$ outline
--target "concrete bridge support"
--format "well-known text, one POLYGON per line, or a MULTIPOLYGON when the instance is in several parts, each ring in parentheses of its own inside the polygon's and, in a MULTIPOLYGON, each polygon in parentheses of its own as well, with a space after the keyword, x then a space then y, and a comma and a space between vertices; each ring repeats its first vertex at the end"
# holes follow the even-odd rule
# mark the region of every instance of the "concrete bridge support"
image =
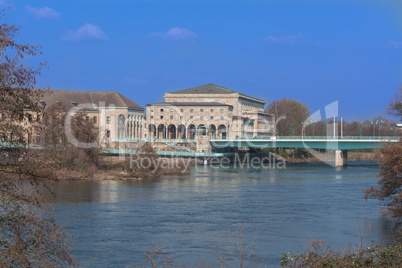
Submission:
POLYGON ((335 166, 346 166, 347 164, 347 150, 335 150, 335 166))

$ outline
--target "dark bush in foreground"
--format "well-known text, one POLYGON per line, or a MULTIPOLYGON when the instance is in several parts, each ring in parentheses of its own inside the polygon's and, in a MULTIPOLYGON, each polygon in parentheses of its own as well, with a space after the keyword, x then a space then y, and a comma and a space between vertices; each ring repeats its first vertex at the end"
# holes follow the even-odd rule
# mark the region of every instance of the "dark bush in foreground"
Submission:
POLYGON ((362 249, 353 250, 349 249, 336 251, 329 248, 323 241, 313 240, 305 251, 304 253, 298 254, 290 252, 282 256, 281 261, 281 266, 284 267, 402 267, 402 244, 388 245, 375 245, 362 249))

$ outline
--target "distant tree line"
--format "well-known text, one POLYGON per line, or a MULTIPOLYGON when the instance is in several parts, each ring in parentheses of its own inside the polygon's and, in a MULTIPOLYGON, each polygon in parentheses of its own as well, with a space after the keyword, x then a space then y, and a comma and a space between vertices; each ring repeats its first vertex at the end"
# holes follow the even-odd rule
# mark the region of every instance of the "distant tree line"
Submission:
MULTIPOLYGON (((326 121, 319 120, 315 121, 310 119, 311 114, 309 108, 304 104, 294 99, 283 98, 274 101, 266 108, 265 112, 274 115, 276 120, 276 135, 281 136, 333 136, 333 119, 326 121)), ((398 136, 402 135, 402 131, 396 127, 396 121, 388 119, 382 116, 378 116, 370 120, 366 120, 362 122, 358 121, 346 121, 336 117, 336 135, 351 136, 398 136)), ((389 106, 394 108, 389 110, 391 115, 402 116, 401 100, 398 94, 389 106)))

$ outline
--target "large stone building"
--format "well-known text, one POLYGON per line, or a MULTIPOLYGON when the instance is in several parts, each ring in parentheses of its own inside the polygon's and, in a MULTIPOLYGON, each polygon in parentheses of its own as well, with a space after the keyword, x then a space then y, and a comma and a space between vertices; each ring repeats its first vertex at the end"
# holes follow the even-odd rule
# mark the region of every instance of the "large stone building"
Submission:
POLYGON ((148 137, 152 139, 192 139, 196 136, 209 136, 223 139, 229 136, 267 136, 274 135, 275 130, 273 116, 264 112, 265 101, 242 94, 226 88, 211 84, 173 92, 164 94, 165 102, 150 104, 146 106, 148 137))
MULTIPOLYGON (((88 120, 92 120, 99 129, 99 141, 102 147, 119 147, 118 143, 123 143, 125 147, 130 141, 144 140, 153 141, 174 139, 181 140, 196 139, 197 149, 203 147, 202 151, 207 151, 211 149, 208 142, 210 138, 224 139, 230 136, 268 136, 275 135, 274 120, 273 116, 264 112, 265 101, 248 96, 217 85, 209 84, 201 86, 164 94, 165 102, 146 105, 146 120, 144 114, 145 109, 133 102, 116 91, 89 91, 85 92, 53 90, 45 93, 39 102, 46 109, 56 104, 62 104, 67 111, 83 112, 88 120)), ((40 132, 32 134, 32 143, 40 143, 40 132)), ((39 122, 41 116, 36 114, 34 120, 39 122)))
POLYGON ((92 120, 99 128, 99 134, 100 144, 103 146, 122 140, 135 140, 144 138, 145 121, 143 108, 116 91, 89 91, 85 92, 67 91, 54 90, 45 93, 40 102, 46 109, 55 104, 61 104, 69 111, 76 109, 76 112, 84 112, 88 120, 92 120))

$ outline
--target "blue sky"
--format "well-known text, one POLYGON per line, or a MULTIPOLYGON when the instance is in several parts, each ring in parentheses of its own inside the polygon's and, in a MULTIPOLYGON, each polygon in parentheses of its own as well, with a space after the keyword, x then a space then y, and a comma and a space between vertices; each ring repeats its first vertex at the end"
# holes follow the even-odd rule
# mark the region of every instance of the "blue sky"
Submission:
POLYGON ((402 1, 397 0, 361 1, 290 0, 264 1, 220 1, 196 0, 178 1, 118 1, 89 0, 27 1, 0 0, 0 6, 11 3, 12 9, 7 12, 8 22, 22 26, 18 40, 44 46, 40 60, 48 62, 48 69, 39 80, 42 85, 61 90, 117 90, 142 106, 154 102, 162 101, 164 93, 210 83, 220 85, 253 96, 264 99, 267 103, 282 97, 294 98, 308 105, 313 112, 334 101, 339 100, 339 114, 348 120, 364 120, 383 114, 389 101, 402 84, 402 1))

